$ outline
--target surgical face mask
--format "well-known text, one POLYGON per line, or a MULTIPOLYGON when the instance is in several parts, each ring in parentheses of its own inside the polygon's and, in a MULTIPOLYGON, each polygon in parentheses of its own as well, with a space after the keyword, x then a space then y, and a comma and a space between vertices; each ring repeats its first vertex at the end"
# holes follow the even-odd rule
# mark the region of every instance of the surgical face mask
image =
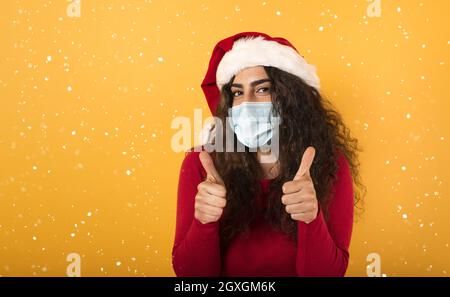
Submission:
POLYGON ((250 148, 255 148, 263 146, 272 138, 275 121, 274 113, 272 110, 272 102, 245 102, 229 109, 230 124, 239 141, 246 146, 250 148))

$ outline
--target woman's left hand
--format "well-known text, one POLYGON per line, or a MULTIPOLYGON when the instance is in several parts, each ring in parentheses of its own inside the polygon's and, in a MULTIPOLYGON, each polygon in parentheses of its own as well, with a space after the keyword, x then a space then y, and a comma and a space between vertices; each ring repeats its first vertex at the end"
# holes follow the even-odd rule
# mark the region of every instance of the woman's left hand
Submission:
POLYGON ((283 184, 282 189, 283 190, 282 203, 286 205, 285 209, 290 215, 293 220, 303 221, 308 224, 316 218, 318 213, 318 202, 313 182, 309 170, 315 157, 315 149, 312 147, 308 147, 303 154, 299 169, 293 180, 283 184))

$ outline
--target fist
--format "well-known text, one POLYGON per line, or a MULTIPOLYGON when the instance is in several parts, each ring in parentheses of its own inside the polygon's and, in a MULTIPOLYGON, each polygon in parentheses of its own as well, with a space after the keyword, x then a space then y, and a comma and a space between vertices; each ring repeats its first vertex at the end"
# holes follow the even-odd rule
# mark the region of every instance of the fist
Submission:
POLYGON ((293 220, 302 221, 308 224, 314 220, 317 216, 318 210, 318 202, 313 182, 309 170, 315 157, 315 149, 312 147, 308 147, 305 151, 302 157, 299 169, 292 181, 289 181, 283 184, 282 188, 283 194, 281 199, 287 213, 289 213, 293 220))
POLYGON ((220 218, 226 205, 226 189, 223 181, 216 170, 211 157, 208 152, 202 151, 199 156, 202 165, 206 172, 207 176, 205 180, 198 185, 198 191, 195 197, 195 210, 194 217, 202 223, 204 224, 218 221, 220 218))

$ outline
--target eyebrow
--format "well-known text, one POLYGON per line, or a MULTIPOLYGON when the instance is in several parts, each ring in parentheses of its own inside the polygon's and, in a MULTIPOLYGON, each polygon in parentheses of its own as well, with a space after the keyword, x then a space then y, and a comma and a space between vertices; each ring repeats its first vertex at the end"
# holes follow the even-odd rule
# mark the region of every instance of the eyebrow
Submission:
MULTIPOLYGON (((253 87, 257 85, 261 84, 265 82, 269 82, 272 80, 268 79, 259 79, 261 80, 257 80, 250 83, 250 86, 253 87)), ((234 83, 230 86, 233 87, 243 88, 243 85, 241 84, 236 84, 234 83)))

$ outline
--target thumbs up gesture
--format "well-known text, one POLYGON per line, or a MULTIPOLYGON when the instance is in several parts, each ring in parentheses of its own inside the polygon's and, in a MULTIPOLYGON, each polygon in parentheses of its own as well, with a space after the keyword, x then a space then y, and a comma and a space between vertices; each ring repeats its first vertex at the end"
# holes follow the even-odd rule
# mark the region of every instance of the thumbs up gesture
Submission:
POLYGON ((315 156, 315 149, 312 147, 308 147, 305 151, 302 157, 300 166, 293 180, 283 184, 282 189, 284 195, 282 197, 282 202, 285 206, 285 210, 290 214, 292 219, 295 220, 302 221, 308 224, 314 220, 317 216, 318 210, 318 202, 314 186, 309 171, 315 156))
POLYGON ((199 156, 202 165, 206 172, 207 176, 205 180, 198 185, 198 191, 195 200, 195 211, 194 215, 197 220, 204 224, 218 221, 223 213, 223 210, 226 204, 226 189, 222 179, 215 168, 213 161, 208 152, 202 151, 199 156))

